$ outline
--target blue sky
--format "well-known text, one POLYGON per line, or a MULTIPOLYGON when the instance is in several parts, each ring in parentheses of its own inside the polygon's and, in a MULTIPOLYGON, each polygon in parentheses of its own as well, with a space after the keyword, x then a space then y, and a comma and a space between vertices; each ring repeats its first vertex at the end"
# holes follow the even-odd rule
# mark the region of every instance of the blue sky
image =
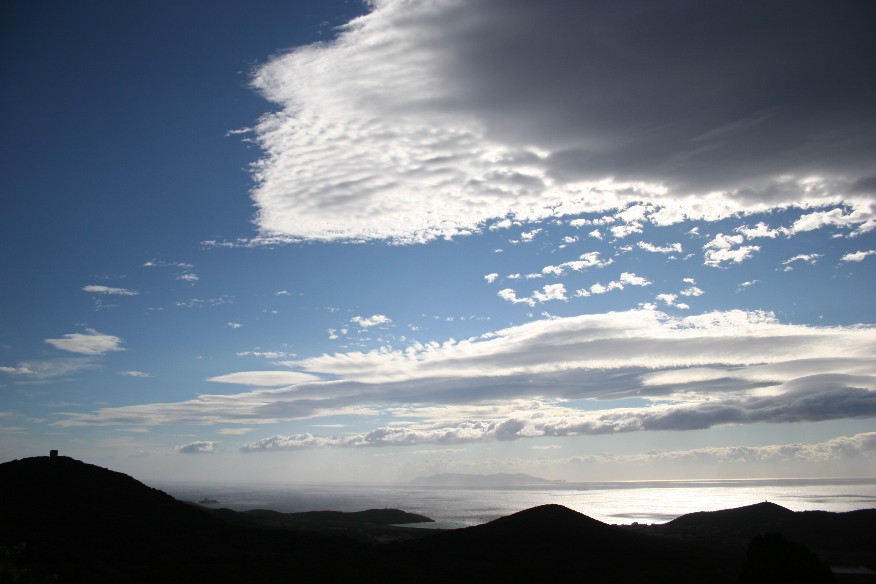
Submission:
POLYGON ((33 3, 5 7, 0 38, 2 149, 0 251, 5 276, 0 301, 0 456, 7 460, 59 448, 67 454, 154 480, 402 480, 438 472, 523 472, 566 480, 802 476, 873 476, 876 469, 876 333, 872 290, 876 281, 876 93, 872 3, 748 3, 602 3, 380 0, 375 2, 33 3))

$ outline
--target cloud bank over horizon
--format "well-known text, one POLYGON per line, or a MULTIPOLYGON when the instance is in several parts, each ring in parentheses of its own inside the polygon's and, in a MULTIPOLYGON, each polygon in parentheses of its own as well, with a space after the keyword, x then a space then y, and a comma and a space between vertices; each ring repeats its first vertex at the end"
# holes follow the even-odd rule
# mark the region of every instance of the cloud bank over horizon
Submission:
POLYGON ((192 401, 103 408, 91 413, 68 413, 53 425, 60 427, 181 424, 265 424, 300 419, 345 415, 360 417, 362 425, 389 418, 395 421, 366 432, 321 436, 309 433, 273 436, 244 445, 244 451, 330 446, 365 446, 449 444, 530 438, 668 430, 694 430, 729 424, 782 423, 876 417, 876 330, 872 326, 824 327, 782 324, 768 313, 731 310, 677 318, 655 310, 643 309, 624 312, 540 320, 467 339, 425 344, 413 343, 404 350, 379 349, 367 352, 346 352, 275 363, 295 370, 230 373, 210 380, 273 386, 289 381, 295 385, 228 395, 201 395, 192 401))

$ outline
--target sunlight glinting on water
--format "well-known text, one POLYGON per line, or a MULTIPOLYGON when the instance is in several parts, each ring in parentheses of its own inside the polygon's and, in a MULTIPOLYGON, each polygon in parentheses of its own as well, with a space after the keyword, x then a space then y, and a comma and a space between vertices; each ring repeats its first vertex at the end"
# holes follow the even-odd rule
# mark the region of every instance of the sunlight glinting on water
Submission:
POLYGON ((240 510, 262 508, 285 512, 295 512, 319 510, 358 511, 373 508, 396 508, 430 517, 437 520, 433 527, 455 528, 476 525, 542 504, 559 504, 606 523, 662 523, 687 513, 734 508, 769 501, 795 511, 816 510, 839 512, 876 507, 876 480, 860 480, 816 481, 796 480, 759 481, 731 481, 644 483, 581 483, 532 488, 428 488, 399 485, 384 486, 314 485, 229 485, 180 483, 160 486, 178 499, 197 501, 206 496, 220 501, 219 506, 240 510))

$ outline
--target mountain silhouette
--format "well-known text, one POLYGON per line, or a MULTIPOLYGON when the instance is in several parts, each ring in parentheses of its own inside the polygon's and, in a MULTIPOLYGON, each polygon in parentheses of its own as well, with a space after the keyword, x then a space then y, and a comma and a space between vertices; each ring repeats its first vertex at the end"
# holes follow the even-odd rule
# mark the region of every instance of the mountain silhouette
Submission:
POLYGON ((209 509, 175 499, 124 474, 64 457, 38 457, 0 463, 0 582, 121 583, 275 583, 296 581, 317 582, 521 582, 558 580, 576 582, 737 582, 741 575, 750 581, 781 580, 802 557, 813 566, 806 574, 822 573, 825 559, 835 563, 876 567, 876 509, 847 513, 795 512, 770 503, 683 516, 665 525, 611 526, 559 505, 542 505, 466 529, 430 531, 397 527, 391 523, 428 519, 389 508, 348 514, 329 511, 288 514, 265 510, 240 513, 225 509, 209 509), (773 561, 779 557, 791 558, 790 563, 773 561))

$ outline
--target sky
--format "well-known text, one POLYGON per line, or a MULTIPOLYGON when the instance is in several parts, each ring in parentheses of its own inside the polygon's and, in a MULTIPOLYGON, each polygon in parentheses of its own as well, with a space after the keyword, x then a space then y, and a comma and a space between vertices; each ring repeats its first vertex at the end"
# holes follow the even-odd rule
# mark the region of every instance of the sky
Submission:
POLYGON ((876 477, 876 107, 876 3, 853 0, 776 2, 455 0, 131 2, 6 2, 0 17, 0 263, 0 460, 60 453, 154 481, 404 481, 429 474, 521 472, 567 481, 779 477, 876 477))

